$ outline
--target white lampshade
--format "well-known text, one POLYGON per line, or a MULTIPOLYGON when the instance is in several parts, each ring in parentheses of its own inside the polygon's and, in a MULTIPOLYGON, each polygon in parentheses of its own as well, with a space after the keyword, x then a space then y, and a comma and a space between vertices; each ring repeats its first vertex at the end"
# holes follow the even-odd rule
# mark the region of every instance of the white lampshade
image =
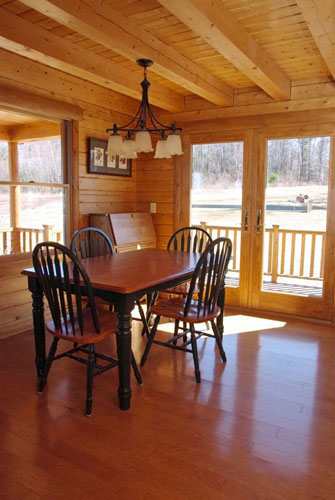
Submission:
POLYGON ((157 141, 155 155, 154 157, 157 158, 171 158, 171 156, 167 150, 167 140, 165 139, 161 139, 157 141))
POLYGON ((128 159, 132 159, 137 158, 137 154, 135 150, 135 141, 130 139, 125 139, 124 143, 123 144, 123 157, 127 158, 128 159))
POLYGON ((135 148, 136 152, 149 152, 153 151, 150 133, 146 131, 140 131, 136 133, 135 142, 135 148))
POLYGON ((123 154, 123 143, 122 138, 119 134, 114 134, 109 137, 107 149, 107 153, 109 157, 115 155, 119 155, 119 156, 123 154))
POLYGON ((167 146, 166 144, 167 152, 171 155, 181 155, 183 154, 180 136, 176 134, 172 134, 168 136, 167 141, 167 146))
POLYGON ((135 141, 131 139, 127 138, 124 141, 123 145, 124 153, 135 153, 135 141))

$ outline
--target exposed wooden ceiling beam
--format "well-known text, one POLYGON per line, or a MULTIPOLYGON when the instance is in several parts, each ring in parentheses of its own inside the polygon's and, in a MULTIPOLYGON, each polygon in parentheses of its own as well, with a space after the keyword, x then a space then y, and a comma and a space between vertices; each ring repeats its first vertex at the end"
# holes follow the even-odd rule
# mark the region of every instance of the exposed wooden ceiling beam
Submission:
POLYGON ((167 47, 164 43, 117 11, 99 0, 85 1, 80 0, 23 0, 23 3, 92 40, 132 60, 140 58, 151 58, 155 63, 150 70, 172 81, 193 93, 197 94, 218 105, 233 105, 233 91, 229 86, 187 58, 171 47, 167 47))
POLYGON ((328 67, 334 79, 335 79, 335 5, 334 0, 297 0, 298 6, 301 10, 303 17, 306 22, 314 40, 318 47, 324 60, 328 67))
POLYGON ((63 102, 32 94, 16 90, 12 88, 0 86, 0 108, 2 109, 11 110, 17 113, 27 113, 31 116, 44 117, 48 117, 60 120, 66 119, 81 120, 83 119, 83 110, 77 106, 63 102))
MULTIPOLYGON (((44 64, 135 98, 141 99, 141 89, 138 75, 118 65, 65 39, 58 36, 47 30, 25 20, 0 7, 0 47, 44 64)), ((150 99, 152 103, 166 110, 175 112, 184 110, 184 98, 180 94, 155 83, 150 90, 150 99)))
POLYGON ((290 82, 288 78, 264 50, 239 23, 235 18, 224 6, 221 0, 211 0, 210 2, 201 0, 157 0, 166 8, 222 55, 272 97, 277 100, 286 100, 290 98, 290 82))
POLYGON ((22 124, 9 127, 10 139, 11 141, 22 142, 30 141, 40 139, 47 139, 58 137, 60 137, 61 133, 61 128, 59 123, 48 121, 38 121, 38 122, 22 124))

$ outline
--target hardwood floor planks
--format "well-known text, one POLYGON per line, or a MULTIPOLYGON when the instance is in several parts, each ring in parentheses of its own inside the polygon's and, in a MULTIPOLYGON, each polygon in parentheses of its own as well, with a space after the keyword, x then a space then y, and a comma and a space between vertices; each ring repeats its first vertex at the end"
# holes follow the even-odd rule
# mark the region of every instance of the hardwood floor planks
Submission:
MULTIPOLYGON (((93 413, 91 420, 83 416, 85 392, 85 368, 67 359, 54 363, 43 395, 36 394, 36 381, 33 363, 33 338, 31 332, 0 340, 3 356, 0 368, 3 396, 0 400, 0 445, 1 449, 0 476, 1 499, 26 500, 94 500, 100 498, 116 498, 120 500, 189 500, 224 500, 332 500, 335 492, 335 419, 333 363, 334 335, 332 326, 293 319, 280 323, 284 326, 271 329, 254 328, 247 332, 229 333, 229 325, 234 324, 234 331, 238 332, 239 320, 232 313, 226 320, 224 343, 228 361, 225 365, 221 363, 213 338, 198 342, 202 383, 195 384, 192 356, 154 346, 142 371, 144 386, 133 383, 132 409, 128 412, 118 410, 117 392, 118 378, 117 368, 95 379, 93 413)), ((138 360, 145 344, 138 323, 134 322, 133 349, 138 360)), ((116 353, 115 338, 105 342, 104 351, 116 353)))

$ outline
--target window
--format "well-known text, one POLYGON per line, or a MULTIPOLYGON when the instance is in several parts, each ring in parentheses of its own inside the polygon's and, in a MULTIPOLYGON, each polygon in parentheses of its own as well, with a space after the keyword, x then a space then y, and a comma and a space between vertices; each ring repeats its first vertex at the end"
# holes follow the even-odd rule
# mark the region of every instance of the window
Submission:
MULTIPOLYGON (((31 252, 38 241, 50 240, 66 243, 66 215, 68 192, 67 175, 62 162, 61 125, 56 123, 51 137, 43 138, 43 124, 48 123, 48 134, 50 134, 50 123, 33 120, 32 134, 40 136, 36 139, 30 138, 18 139, 14 141, 0 142, 0 255, 31 252)), ((13 129, 19 126, 18 125, 8 127, 8 136, 13 135, 13 129)), ((14 134, 18 136, 18 132, 14 134)))

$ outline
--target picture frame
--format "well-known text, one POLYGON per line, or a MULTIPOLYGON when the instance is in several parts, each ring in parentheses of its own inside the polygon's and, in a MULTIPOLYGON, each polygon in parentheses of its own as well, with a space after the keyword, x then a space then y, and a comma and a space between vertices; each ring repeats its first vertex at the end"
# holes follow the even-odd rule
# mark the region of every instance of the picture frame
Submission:
POLYGON ((108 159, 107 150, 108 141, 106 140, 89 137, 88 140, 88 173, 95 174, 110 175, 127 177, 131 177, 132 173, 132 160, 123 158, 118 156, 113 156, 108 159))

